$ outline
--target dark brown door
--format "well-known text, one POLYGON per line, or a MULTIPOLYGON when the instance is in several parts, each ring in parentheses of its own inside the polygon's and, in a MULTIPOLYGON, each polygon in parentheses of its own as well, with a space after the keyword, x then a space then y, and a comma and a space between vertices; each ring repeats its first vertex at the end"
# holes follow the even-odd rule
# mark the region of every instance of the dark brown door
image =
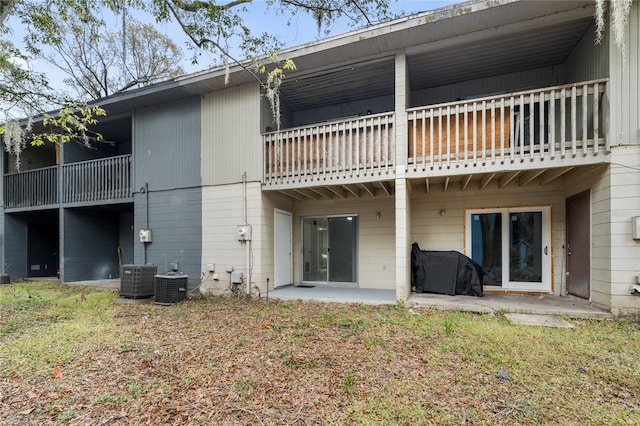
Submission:
POLYGON ((567 225, 566 246, 567 269, 566 278, 567 293, 583 298, 588 299, 590 295, 590 201, 589 190, 571 197, 567 199, 566 204, 567 225))

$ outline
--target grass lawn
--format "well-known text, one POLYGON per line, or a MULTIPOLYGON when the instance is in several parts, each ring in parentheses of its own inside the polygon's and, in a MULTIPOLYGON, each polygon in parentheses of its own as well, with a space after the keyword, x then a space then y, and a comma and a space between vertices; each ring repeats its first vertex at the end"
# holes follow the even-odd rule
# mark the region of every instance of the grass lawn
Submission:
POLYGON ((116 293, 50 283, 20 282, 0 287, 0 423, 8 425, 46 424, 83 425, 200 425, 221 424, 290 425, 323 424, 437 425, 552 424, 567 425, 640 424, 640 326, 633 321, 572 321, 575 329, 556 329, 514 325, 501 316, 421 310, 410 311, 402 305, 376 306, 249 300, 241 298, 194 298, 173 306, 113 302, 116 293))

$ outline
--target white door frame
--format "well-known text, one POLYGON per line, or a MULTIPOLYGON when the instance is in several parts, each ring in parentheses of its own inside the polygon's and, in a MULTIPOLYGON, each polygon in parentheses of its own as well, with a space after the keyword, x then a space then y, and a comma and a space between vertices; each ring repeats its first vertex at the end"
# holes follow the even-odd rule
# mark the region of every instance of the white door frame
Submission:
POLYGON ((281 209, 274 209, 274 288, 287 285, 293 284, 293 258, 292 260, 293 226, 292 213, 281 209), (279 223, 278 218, 286 220, 286 224, 279 223))
POLYGON ((551 234, 551 208, 548 206, 529 206, 525 207, 501 208, 471 209, 465 210, 465 221, 466 225, 465 238, 465 253, 468 257, 472 257, 472 243, 471 239, 472 219, 473 214, 496 213, 502 213, 502 256, 503 260, 502 277, 502 289, 509 290, 533 292, 541 292, 550 293, 552 289, 551 265, 552 259, 551 234), (542 236, 541 245, 542 249, 541 258, 541 272, 542 278, 541 282, 518 282, 509 280, 509 214, 519 212, 542 212, 542 236))

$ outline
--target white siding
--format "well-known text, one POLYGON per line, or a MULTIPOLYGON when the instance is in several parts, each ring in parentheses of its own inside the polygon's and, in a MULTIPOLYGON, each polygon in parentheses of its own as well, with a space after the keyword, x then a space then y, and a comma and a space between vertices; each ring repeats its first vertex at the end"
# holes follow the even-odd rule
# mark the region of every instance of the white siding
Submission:
POLYGON ((640 314, 640 296, 630 295, 630 286, 635 283, 635 276, 640 274, 640 241, 631 239, 631 217, 640 216, 640 171, 638 167, 640 163, 640 145, 617 147, 612 153, 612 161, 610 174, 611 188, 610 236, 611 240, 611 249, 610 253, 611 263, 611 309, 614 314, 640 314))
POLYGON ((633 2, 629 21, 632 25, 627 25, 626 61, 623 61, 623 55, 610 37, 609 47, 610 69, 610 134, 612 146, 623 144, 640 144, 640 27, 640 2, 633 2))
POLYGON ((242 181, 242 175, 246 170, 248 181, 260 181, 262 176, 262 159, 260 119, 261 118, 259 85, 253 84, 229 89, 205 95, 202 100, 202 134, 201 157, 202 180, 204 185, 235 183, 242 181))
POLYGON ((465 209, 531 206, 551 206, 553 264, 552 269, 552 280, 554 293, 560 294, 562 283, 565 231, 565 200, 563 186, 561 180, 552 185, 542 186, 532 183, 522 189, 515 184, 499 190, 497 182, 491 183, 484 189, 468 188, 464 191, 450 187, 446 193, 441 185, 432 185, 428 194, 424 189, 413 189, 411 205, 411 227, 412 241, 417 242, 422 250, 454 250, 465 254, 465 209), (440 214, 444 209, 444 217, 440 214))
POLYGON ((260 221, 260 226, 261 232, 259 236, 260 240, 260 246, 255 248, 255 262, 254 275, 255 281, 261 283, 261 291, 265 291, 267 277, 269 280, 269 286, 273 290, 274 282, 274 270, 275 266, 274 251, 274 209, 279 209, 290 212, 293 212, 293 203, 290 198, 276 193, 267 195, 263 193, 262 198, 260 221))
POLYGON ((395 226, 394 199, 390 197, 379 198, 355 198, 343 200, 330 200, 299 203, 295 204, 293 223, 294 257, 294 282, 301 283, 302 250, 301 243, 301 218, 307 216, 315 216, 345 214, 358 214, 358 272, 357 272, 359 288, 374 288, 395 289, 395 226), (376 212, 380 212, 380 219, 376 219, 376 212))
MULTIPOLYGON (((247 183, 247 221, 252 227, 252 240, 251 244, 238 241, 236 231, 238 225, 244 224, 244 194, 243 183, 238 184, 224 185, 212 187, 206 187, 202 189, 202 270, 207 276, 201 288, 202 293, 221 293, 228 290, 230 274, 225 271, 225 266, 231 266, 235 269, 246 273, 247 263, 247 247, 250 248, 249 258, 253 265, 253 272, 259 272, 261 267, 259 263, 260 257, 255 254, 261 250, 262 221, 260 208, 261 202, 260 183, 247 183), (209 262, 215 264, 219 281, 214 281, 206 272, 206 266, 209 262)), ((260 284, 256 280, 256 275, 252 273, 252 281, 260 284)))

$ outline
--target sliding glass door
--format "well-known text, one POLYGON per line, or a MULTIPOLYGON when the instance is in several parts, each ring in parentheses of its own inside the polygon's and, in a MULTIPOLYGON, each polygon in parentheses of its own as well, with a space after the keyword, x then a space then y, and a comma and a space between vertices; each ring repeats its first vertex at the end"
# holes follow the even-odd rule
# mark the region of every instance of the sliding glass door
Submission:
POLYGON ((475 261, 483 267, 483 280, 485 285, 524 291, 551 292, 550 215, 550 207, 531 207, 527 208, 467 210, 467 254, 475 261))
POLYGON ((356 283, 357 235, 357 216, 353 215, 339 216, 308 217, 302 219, 303 249, 303 283, 356 283))

